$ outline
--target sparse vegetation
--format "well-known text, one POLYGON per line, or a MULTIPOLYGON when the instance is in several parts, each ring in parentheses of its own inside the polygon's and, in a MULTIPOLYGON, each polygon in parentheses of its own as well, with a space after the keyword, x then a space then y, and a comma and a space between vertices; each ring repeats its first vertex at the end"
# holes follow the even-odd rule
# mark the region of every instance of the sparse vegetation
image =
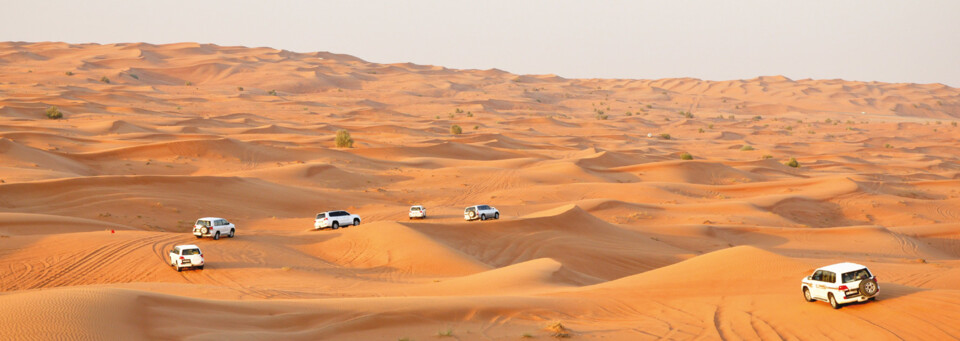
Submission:
POLYGON ((752 120, 757 121, 758 121, 762 120, 762 116, 758 115, 752 118, 752 120))
POLYGON ((269 93, 267 94, 274 96, 278 96, 278 94, 276 90, 271 90, 267 92, 269 93))
POLYGON ((135 74, 129 74, 130 77, 135 79, 138 80, 139 80, 139 76, 135 74))
POLYGON ((890 144, 888 143, 884 145, 884 148, 892 148, 894 147, 890 144))
POLYGON ((100 80, 102 82, 108 84, 110 84, 110 80, 106 76, 102 76, 100 80))
POLYGON ((244 88, 242 86, 238 86, 237 89, 239 91, 244 91, 244 88))
POLYGON ((772 155, 766 154, 762 156, 762 159, 772 159, 773 157, 772 155))
POLYGON ((533 338, 533 335, 530 333, 523 333, 521 336, 521 338, 533 338))
POLYGON ((794 158, 790 158, 785 164, 785 165, 790 167, 797 168, 800 166, 799 162, 794 158))
POLYGON ((951 122, 951 125, 955 127, 959 125, 958 124, 955 120, 954 122, 951 122))
POLYGON ((471 113, 473 112, 468 111, 466 114, 467 117, 473 117, 475 116, 471 113))
POLYGON ((57 106, 52 106, 47 109, 46 110, 46 117, 49 119, 59 119, 63 118, 63 114, 59 109, 57 106))
POLYGON ((456 135, 458 135, 462 133, 462 128, 458 125, 455 124, 451 126, 450 129, 451 134, 456 135))
POLYGON ((649 104, 645 106, 647 107, 645 108, 652 109, 653 107, 653 106, 649 104))
POLYGON ((567 338, 571 337, 570 330, 563 325, 561 321, 556 321, 547 325, 544 329, 550 332, 550 336, 557 338, 567 338))
POLYGON ((71 76, 75 74, 71 71, 67 71, 66 70, 65 75, 70 76, 71 76))
POLYGON ((474 130, 478 130, 479 129, 479 125, 475 125, 473 128, 474 130))
POLYGON ((455 111, 455 113, 463 113, 463 110, 459 109, 461 108, 456 108, 455 111))
POLYGON ((353 148, 354 141, 347 130, 342 129, 337 131, 335 140, 337 148, 353 148))
POLYGON ((698 132, 700 133, 704 133, 706 131, 702 128, 699 128, 698 132))
POLYGON ((662 139, 666 140, 670 140, 671 139, 671 135, 667 133, 662 133, 659 135, 662 139))
POLYGON ((190 81, 186 81, 185 84, 185 86, 191 86, 194 84, 190 81))
POLYGON ((740 151, 752 151, 755 149, 750 145, 745 145, 740 148, 740 151))
POLYGON ((446 328, 448 329, 441 330, 437 332, 437 336, 440 337, 451 337, 453 336, 453 332, 452 328, 446 328))
POLYGON ((595 118, 598 120, 606 120, 608 119, 608 115, 602 113, 598 113, 595 118))
POLYGON ((692 160, 693 158, 693 157, 690 153, 686 152, 682 152, 680 155, 681 160, 692 160))
POLYGON ((625 116, 629 116, 628 117, 633 115, 633 113, 629 111, 627 111, 626 113, 625 111, 625 116))

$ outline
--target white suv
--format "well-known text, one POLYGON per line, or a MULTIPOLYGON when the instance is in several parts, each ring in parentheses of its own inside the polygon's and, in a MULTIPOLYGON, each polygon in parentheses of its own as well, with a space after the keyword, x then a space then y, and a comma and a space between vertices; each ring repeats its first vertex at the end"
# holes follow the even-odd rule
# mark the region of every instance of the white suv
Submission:
POLYGON ((343 226, 356 226, 360 224, 361 220, 359 216, 354 214, 351 214, 345 211, 327 211, 329 212, 317 213, 315 221, 314 228, 319 230, 325 228, 337 229, 343 226))
POLYGON ((198 239, 204 237, 204 236, 211 237, 216 240, 220 239, 220 235, 225 235, 231 238, 235 237, 235 225, 222 218, 212 217, 205 217, 197 220, 193 229, 193 233, 198 239))
POLYGON ((419 218, 420 219, 425 219, 426 217, 426 211, 424 207, 420 205, 415 205, 410 207, 408 215, 409 219, 419 218))
POLYGON ((486 205, 476 205, 465 208, 464 215, 465 220, 469 221, 474 220, 486 220, 490 218, 499 219, 500 214, 496 208, 486 205))
POLYGON ((168 252, 169 258, 169 264, 174 267, 179 273, 184 268, 188 268, 192 267, 197 269, 202 270, 204 266, 204 260, 203 255, 198 246, 194 245, 178 245, 168 252))
POLYGON ((804 299, 809 302, 820 300, 829 302, 834 309, 838 309, 844 304, 854 302, 862 302, 876 298, 879 293, 879 288, 876 278, 865 266, 853 263, 839 263, 815 270, 812 275, 804 278, 801 285, 804 299))

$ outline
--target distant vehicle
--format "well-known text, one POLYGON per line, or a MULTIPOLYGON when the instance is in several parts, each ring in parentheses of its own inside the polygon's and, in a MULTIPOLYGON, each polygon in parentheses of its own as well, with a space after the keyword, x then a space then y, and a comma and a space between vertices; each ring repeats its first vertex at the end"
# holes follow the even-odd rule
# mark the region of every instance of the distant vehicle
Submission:
POLYGON ((203 254, 197 245, 179 245, 170 250, 168 254, 169 256, 169 264, 174 267, 179 273, 184 268, 195 268, 201 270, 204 268, 204 261, 203 254))
POLYGON ((862 302, 875 299, 879 292, 879 288, 876 277, 865 266, 853 263, 840 263, 816 269, 812 275, 804 278, 801 285, 804 299, 809 302, 816 300, 828 302, 834 309, 838 309, 844 304, 855 302, 862 302))
POLYGON ((426 211, 424 207, 420 205, 415 205, 410 207, 408 217, 409 215, 409 219, 413 219, 416 218, 421 219, 425 219, 426 217, 426 211))
POLYGON ((356 226, 360 224, 361 218, 357 215, 349 213, 345 211, 326 211, 328 212, 317 213, 315 221, 314 228, 319 230, 325 228, 337 229, 341 227, 350 226, 356 226))
POLYGON ((464 215, 465 220, 470 221, 479 219, 480 220, 486 220, 490 218, 499 219, 500 214, 496 208, 486 205, 476 205, 465 208, 464 215))
POLYGON ((236 228, 235 225, 222 218, 212 217, 205 217, 197 220, 194 227, 193 232, 196 238, 211 237, 216 240, 219 240, 221 235, 225 235, 231 238, 235 237, 235 232, 236 228))

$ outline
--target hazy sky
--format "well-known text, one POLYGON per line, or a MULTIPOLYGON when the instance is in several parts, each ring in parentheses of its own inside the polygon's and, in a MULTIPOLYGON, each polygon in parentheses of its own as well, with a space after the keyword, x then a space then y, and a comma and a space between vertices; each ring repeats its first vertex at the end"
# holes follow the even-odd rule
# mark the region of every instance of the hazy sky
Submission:
POLYGON ((517 1, 189 1, 54 1, 0 0, 0 41, 63 41, 73 43, 149 42, 164 43, 188 41, 226 45, 265 46, 301 52, 322 51, 350 54, 375 63, 409 62, 459 68, 497 68, 524 74, 553 74, 573 78, 640 78, 693 77, 714 80, 738 79, 781 74, 791 78, 838 78, 867 81, 942 83, 960 88, 960 1, 517 1))

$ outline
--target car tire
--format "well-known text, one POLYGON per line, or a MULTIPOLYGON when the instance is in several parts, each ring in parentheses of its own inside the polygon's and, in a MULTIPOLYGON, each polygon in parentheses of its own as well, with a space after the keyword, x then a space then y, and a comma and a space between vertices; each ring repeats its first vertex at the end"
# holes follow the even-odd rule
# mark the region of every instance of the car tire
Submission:
POLYGON ((483 221, 487 220, 486 219, 486 218, 485 214, 481 214, 480 216, 480 220, 483 221))
POLYGON ((199 270, 203 270, 204 268, 204 266, 200 266, 196 268, 199 270))
POLYGON ((830 304, 833 309, 840 309, 841 305, 837 302, 833 294, 831 293, 829 294, 828 295, 828 300, 830 304))
POLYGON ((339 228, 339 223, 335 221, 331 225, 331 229, 335 230, 339 228))
POLYGON ((358 226, 360 224, 360 220, 358 219, 354 219, 353 222, 353 226, 358 226))
POLYGON ((858 289, 861 295, 865 297, 874 297, 878 292, 878 287, 877 283, 875 279, 865 279, 861 281, 858 289))
POLYGON ((213 238, 215 240, 219 240, 220 238, 220 234, 218 230, 214 235, 213 238))
POLYGON ((803 291, 803 295, 805 300, 808 302, 813 302, 814 300, 808 288, 804 287, 802 291, 803 291))
POLYGON ((182 272, 182 268, 178 266, 176 266, 177 273, 178 272, 182 272))
POLYGON ((194 236, 198 239, 202 238, 202 235, 196 235, 194 236))
POLYGON ((499 214, 497 211, 494 216, 495 217, 493 218, 498 220, 500 215, 499 214))
POLYGON ((235 229, 231 229, 228 235, 229 238, 234 238, 235 234, 235 229))

